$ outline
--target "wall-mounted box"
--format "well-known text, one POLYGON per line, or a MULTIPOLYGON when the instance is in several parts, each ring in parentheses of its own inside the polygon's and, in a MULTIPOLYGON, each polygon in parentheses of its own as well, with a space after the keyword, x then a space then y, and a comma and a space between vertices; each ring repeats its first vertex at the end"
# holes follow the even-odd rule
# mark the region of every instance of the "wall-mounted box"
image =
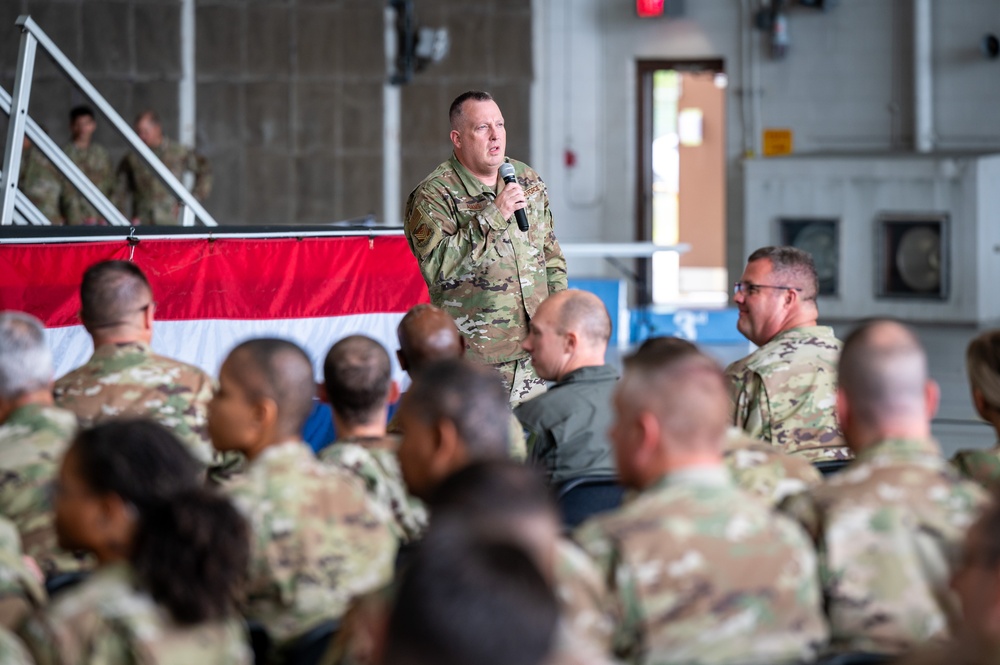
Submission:
POLYGON ((887 154, 883 155, 801 155, 744 161, 745 233, 744 257, 758 247, 774 244, 794 244, 814 253, 823 286, 818 302, 822 319, 851 320, 876 316, 940 323, 986 323, 1000 320, 1000 155, 940 154, 887 154))

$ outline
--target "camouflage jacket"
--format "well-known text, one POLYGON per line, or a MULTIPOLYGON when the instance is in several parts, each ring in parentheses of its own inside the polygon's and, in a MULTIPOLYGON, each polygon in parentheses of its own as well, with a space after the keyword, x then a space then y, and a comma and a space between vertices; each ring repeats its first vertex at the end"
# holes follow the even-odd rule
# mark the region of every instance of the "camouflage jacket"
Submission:
POLYGON ((713 468, 688 470, 670 474, 616 511, 596 516, 578 529, 573 536, 595 560, 606 578, 612 600, 608 608, 615 622, 614 652, 629 663, 682 663, 693 665, 790 662, 811 659, 827 639, 816 572, 816 554, 800 528, 734 486, 725 467, 713 468))
POLYGON ((14 524, 0 516, 0 627, 13 630, 19 626, 30 612, 44 606, 46 602, 46 593, 39 578, 26 562, 18 532, 14 524))
POLYGON ((557 542, 555 553, 554 587, 561 607, 563 624, 576 638, 596 652, 605 653, 610 651, 613 628, 609 616, 603 611, 607 601, 607 590, 600 571, 586 553, 570 540, 561 539, 557 542))
POLYGON ((24 645, 14 634, 6 629, 0 629, 0 665, 35 665, 35 661, 31 657, 24 645))
POLYGON ((61 457, 76 432, 77 422, 73 413, 55 407, 30 404, 15 410, 0 427, 0 514, 12 521, 19 532, 26 553, 35 559, 46 575, 79 570, 83 562, 57 546, 51 502, 51 491, 61 457))
POLYGON ((801 492, 823 481, 821 474, 805 456, 786 454, 774 446, 750 438, 739 428, 731 427, 727 433, 724 460, 737 485, 745 491, 776 506, 784 498, 801 492))
POLYGON ((779 334, 748 356, 731 364, 725 371, 731 382, 731 394, 734 405, 734 425, 743 429, 753 438, 761 439, 790 453, 802 454, 813 460, 850 458, 850 453, 844 446, 835 416, 837 365, 842 344, 834 336, 831 327, 814 326, 790 329, 779 334))
POLYGON ((551 483, 558 484, 581 476, 601 474, 615 476, 616 472, 611 445, 606 433, 613 419, 611 398, 618 381, 618 372, 610 365, 582 367, 568 374, 543 393, 518 405, 514 412, 525 432, 530 460, 544 470, 551 483))
MULTIPOLYGON (((122 158, 117 170, 117 183, 115 193, 116 205, 132 218, 138 218, 142 224, 165 225, 180 225, 178 200, 135 152, 129 152, 122 158), (131 206, 127 205, 131 196, 131 206)), ((194 196, 201 202, 211 193, 212 175, 209 162, 195 151, 164 137, 162 143, 151 150, 180 181, 184 173, 188 171, 195 173, 194 196)))
POLYGON ((127 663, 138 665, 191 665, 195 663, 217 663, 221 665, 249 665, 253 659, 241 620, 237 616, 227 621, 181 626, 175 623, 164 608, 158 605, 148 593, 138 590, 131 567, 124 563, 103 566, 82 583, 62 593, 47 610, 30 618, 19 631, 38 665, 117 665, 127 663))
POLYGON ((340 618, 352 597, 386 583, 392 577, 397 541, 388 525, 390 518, 383 507, 369 499, 362 484, 352 474, 335 467, 321 464, 304 442, 292 441, 269 447, 248 465, 247 471, 224 487, 250 522, 253 530, 252 556, 246 615, 262 623, 278 647, 306 632, 321 621, 340 618))
POLYGON ((31 146, 23 151, 20 176, 18 182, 18 187, 26 197, 32 201, 42 214, 54 224, 62 224, 62 218, 59 205, 60 195, 63 188, 62 178, 52 163, 35 147, 31 146))
POLYGON ((400 440, 398 436, 389 435, 382 437, 341 439, 321 450, 319 454, 320 460, 351 472, 363 482, 370 496, 384 507, 393 517, 392 525, 402 542, 410 542, 420 537, 427 526, 428 517, 426 508, 422 502, 408 493, 402 474, 397 455, 400 440))
POLYGON ((54 391, 57 405, 76 414, 84 428, 115 417, 149 417, 170 429, 188 448, 192 455, 206 466, 213 464, 213 450, 207 432, 207 404, 212 399, 213 385, 211 378, 199 368, 153 353, 149 346, 141 342, 100 345, 86 364, 64 376, 56 382, 54 391))
POLYGON ((985 488, 989 489, 995 486, 1000 478, 1000 445, 991 449, 970 449, 957 451, 950 462, 966 477, 976 482, 985 488))
MULTIPOLYGON (((113 195, 115 183, 113 165, 106 149, 98 144, 92 143, 86 148, 79 148, 73 142, 63 147, 66 154, 104 195, 110 199, 113 195)), ((101 217, 96 210, 73 185, 64 181, 60 198, 60 210, 68 225, 79 225, 96 220, 101 217)))
POLYGON ((565 289, 567 285, 566 264, 555 235, 545 184, 534 170, 520 162, 509 160, 526 195, 529 230, 522 233, 512 219, 503 219, 493 200, 503 187, 503 181, 498 179, 497 192, 483 184, 453 156, 424 179, 409 196, 404 215, 405 233, 428 287, 432 303, 450 314, 468 341, 470 358, 485 364, 497 364, 528 356, 520 345, 527 332, 527 323, 538 307, 551 293, 565 289))
POLYGON ((786 500, 781 508, 801 522, 812 536, 820 553, 822 581, 831 628, 831 649, 896 654, 930 638, 947 636, 949 622, 957 617, 957 606, 949 587, 949 578, 959 562, 959 553, 966 531, 985 500, 985 493, 973 483, 963 480, 942 458, 934 441, 890 439, 863 450, 847 468, 829 477, 824 484, 786 500))

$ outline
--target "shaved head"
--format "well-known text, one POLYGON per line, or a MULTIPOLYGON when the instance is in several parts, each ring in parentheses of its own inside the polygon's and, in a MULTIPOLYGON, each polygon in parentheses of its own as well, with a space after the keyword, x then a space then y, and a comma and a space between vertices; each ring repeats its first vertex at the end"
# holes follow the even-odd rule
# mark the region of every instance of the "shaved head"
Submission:
POLYGON ((352 335, 338 342, 329 350, 324 363, 324 377, 327 395, 334 411, 348 424, 371 424, 386 404, 392 382, 390 357, 378 341, 362 335, 352 335))
POLYGON ((864 324, 851 333, 845 342, 839 361, 839 387, 854 417, 867 426, 901 420, 926 419, 925 389, 928 381, 926 354, 918 339, 907 327, 892 321, 878 320, 864 324))
POLYGON ((722 452, 724 436, 730 421, 731 407, 723 371, 714 360, 700 353, 673 349, 666 353, 662 346, 633 356, 625 360, 625 373, 620 392, 623 401, 655 415, 671 446, 688 451, 722 452))
POLYGON ((591 292, 574 289, 568 289, 550 296, 543 305, 557 308, 557 317, 560 334, 573 331, 592 344, 607 345, 611 335, 611 320, 603 301, 591 292))
POLYGON ((231 352, 223 366, 224 371, 239 384, 251 400, 270 399, 277 405, 279 430, 286 433, 300 432, 312 408, 312 399, 315 392, 315 385, 312 365, 306 353, 297 345, 287 340, 268 338, 261 338, 242 343, 231 352))
POLYGON ((464 339, 451 316, 441 309, 428 304, 420 304, 410 309, 401 321, 397 329, 397 334, 400 346, 401 361, 412 377, 430 364, 438 361, 462 358, 465 351, 464 339))
POLYGON ((114 328, 127 324, 152 303, 152 291, 146 276, 136 265, 128 261, 102 261, 88 268, 83 277, 80 294, 81 300, 81 318, 86 328, 91 332, 104 328, 114 328))

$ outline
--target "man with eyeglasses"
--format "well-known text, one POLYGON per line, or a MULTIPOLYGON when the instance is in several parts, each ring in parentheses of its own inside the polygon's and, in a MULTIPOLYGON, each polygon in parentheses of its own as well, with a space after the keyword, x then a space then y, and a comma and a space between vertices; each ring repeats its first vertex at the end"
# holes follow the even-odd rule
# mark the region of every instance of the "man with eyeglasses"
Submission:
POLYGON ((212 399, 213 385, 211 377, 199 368, 153 353, 150 344, 152 339, 155 304, 148 280, 138 267, 127 261, 104 261, 91 266, 84 274, 81 289, 81 319, 93 341, 94 353, 89 362, 57 380, 54 391, 57 405, 75 413, 84 427, 119 417, 149 417, 166 426, 187 446, 192 455, 207 467, 213 464, 213 452, 207 430, 207 404, 212 399))
POLYGON ((842 345, 830 327, 817 325, 818 311, 816 303, 818 280, 812 257, 804 251, 791 247, 764 247, 751 254, 741 280, 735 284, 735 302, 739 309, 738 330, 759 348, 746 357, 731 364, 727 369, 734 409, 733 424, 754 436, 791 453, 804 455, 814 462, 850 458, 851 454, 844 445, 834 411, 837 381, 837 364, 842 345))

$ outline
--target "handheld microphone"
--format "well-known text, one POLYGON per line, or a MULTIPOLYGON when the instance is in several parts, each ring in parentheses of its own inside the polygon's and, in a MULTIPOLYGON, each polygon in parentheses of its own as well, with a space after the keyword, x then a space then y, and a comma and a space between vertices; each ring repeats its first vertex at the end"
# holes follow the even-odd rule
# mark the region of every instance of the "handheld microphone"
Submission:
MULTIPOLYGON (((517 182, 514 168, 510 163, 504 162, 499 169, 499 174, 505 183, 509 184, 513 184, 517 182)), ((518 227, 522 232, 528 231, 529 227, 528 221, 524 209, 516 209, 515 216, 518 227)))

